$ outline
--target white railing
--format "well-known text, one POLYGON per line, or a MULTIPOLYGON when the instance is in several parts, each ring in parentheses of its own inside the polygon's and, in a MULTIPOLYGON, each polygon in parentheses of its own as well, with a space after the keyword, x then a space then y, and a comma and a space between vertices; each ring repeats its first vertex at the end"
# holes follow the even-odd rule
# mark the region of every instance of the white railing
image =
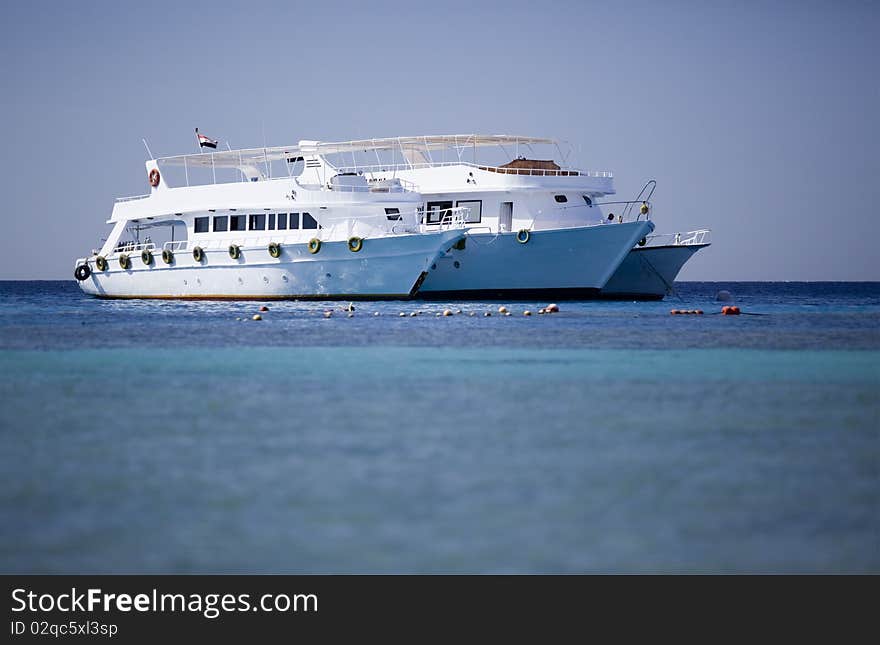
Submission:
POLYGON ((646 246, 684 246, 708 244, 711 243, 711 229, 701 229, 692 231, 674 233, 650 235, 646 237, 646 246))
POLYGON ((136 243, 132 241, 119 242, 113 249, 113 252, 121 252, 128 253, 137 252, 145 250, 154 250, 156 247, 153 242, 136 243))
POLYGON ((150 194, 141 195, 122 197, 117 198, 114 200, 118 203, 139 200, 144 199, 150 197, 150 194))
POLYGON ((596 178, 613 178, 613 173, 609 171, 591 171, 567 168, 557 170, 547 169, 517 168, 509 168, 459 161, 451 162, 435 162, 388 164, 361 165, 337 168, 338 172, 376 173, 381 172, 396 172, 416 169, 455 166, 465 166, 502 174, 541 176, 580 176, 596 178))

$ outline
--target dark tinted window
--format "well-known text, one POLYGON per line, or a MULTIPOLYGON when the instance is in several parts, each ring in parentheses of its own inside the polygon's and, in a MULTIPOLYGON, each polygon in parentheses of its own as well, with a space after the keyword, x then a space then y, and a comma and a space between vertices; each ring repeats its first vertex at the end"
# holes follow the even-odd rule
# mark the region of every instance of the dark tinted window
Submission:
POLYGON ((593 203, 591 198, 587 195, 583 195, 583 198, 586 204, 587 205, 591 207, 592 207, 593 203))
POLYGON ((249 230, 265 230, 265 221, 266 219, 265 214, 251 214, 249 222, 249 230))
POLYGON ((448 210, 453 207, 453 201, 435 201, 427 203, 427 218, 426 223, 440 223, 443 217, 449 214, 448 210))
POLYGON ((194 233, 205 233, 209 231, 209 217, 196 217, 194 221, 194 233))
POLYGON ((235 215, 230 217, 230 224, 229 231, 242 231, 246 230, 246 215, 235 215))
POLYGON ((277 226, 278 230, 287 230, 287 213, 279 213, 277 216, 277 226))
POLYGON ((385 208, 386 216, 388 220, 400 220, 399 209, 397 208, 385 208))
POLYGON ((554 198, 557 203, 566 203, 568 198, 564 195, 555 195, 554 198))
POLYGON ((228 216, 215 216, 213 219, 213 228, 214 232, 224 232, 228 230, 228 216))
POLYGON ((299 222, 299 213, 290 213, 289 222, 289 230, 300 229, 299 222))
POLYGON ((302 229, 315 229, 319 228, 318 224, 314 218, 308 213, 302 213, 302 229))
POLYGON ((275 213, 272 213, 268 214, 268 225, 267 230, 275 230, 276 220, 276 215, 275 213))

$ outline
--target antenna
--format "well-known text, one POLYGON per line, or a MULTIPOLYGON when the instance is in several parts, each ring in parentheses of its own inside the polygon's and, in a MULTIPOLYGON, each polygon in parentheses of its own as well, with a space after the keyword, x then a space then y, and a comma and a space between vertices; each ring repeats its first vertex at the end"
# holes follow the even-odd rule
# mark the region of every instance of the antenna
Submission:
POLYGON ((146 149, 149 156, 149 160, 154 160, 155 158, 152 154, 150 149, 145 138, 142 138, 142 141, 146 149))

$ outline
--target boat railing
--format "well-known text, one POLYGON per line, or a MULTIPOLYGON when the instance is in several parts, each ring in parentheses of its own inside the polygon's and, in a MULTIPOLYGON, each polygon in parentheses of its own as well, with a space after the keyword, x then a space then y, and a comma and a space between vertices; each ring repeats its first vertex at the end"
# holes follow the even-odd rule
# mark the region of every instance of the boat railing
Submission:
POLYGON ((417 192, 417 188, 415 183, 398 178, 394 178, 394 183, 387 180, 369 180, 367 185, 359 185, 329 184, 326 187, 334 192, 369 193, 396 193, 417 192))
POLYGON ((700 229, 692 231, 660 234, 646 236, 646 242, 645 246, 683 246, 702 245, 711 243, 711 229, 700 229))
POLYGON ((113 252, 120 252, 131 253, 146 250, 154 250, 156 247, 155 243, 150 241, 141 243, 132 241, 119 242, 113 249, 113 252))
POLYGON ((440 209, 432 210, 422 214, 423 222, 424 226, 437 227, 441 230, 445 230, 457 228, 464 228, 467 224, 467 218, 470 212, 470 207, 456 207, 454 208, 440 209), (435 221, 427 221, 428 214, 437 220, 435 221))
POLYGON ((557 170, 549 169, 523 168, 511 168, 459 161, 451 162, 434 162, 387 164, 361 165, 336 168, 340 172, 377 173, 394 172, 427 168, 458 166, 465 166, 500 174, 505 174, 535 176, 577 176, 597 178, 613 178, 613 173, 609 171, 592 171, 569 168, 561 168, 557 170))
POLYGON ((114 200, 118 203, 133 201, 144 199, 150 197, 150 194, 145 194, 141 195, 119 197, 114 200))

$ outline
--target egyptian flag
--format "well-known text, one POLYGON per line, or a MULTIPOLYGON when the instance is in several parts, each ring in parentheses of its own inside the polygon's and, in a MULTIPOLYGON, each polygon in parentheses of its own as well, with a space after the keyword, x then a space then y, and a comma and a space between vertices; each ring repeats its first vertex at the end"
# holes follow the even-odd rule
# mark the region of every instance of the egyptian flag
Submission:
POLYGON ((215 149, 217 148, 218 142, 209 138, 199 132, 197 127, 195 130, 197 136, 198 142, 201 148, 206 148, 204 147, 215 149))

